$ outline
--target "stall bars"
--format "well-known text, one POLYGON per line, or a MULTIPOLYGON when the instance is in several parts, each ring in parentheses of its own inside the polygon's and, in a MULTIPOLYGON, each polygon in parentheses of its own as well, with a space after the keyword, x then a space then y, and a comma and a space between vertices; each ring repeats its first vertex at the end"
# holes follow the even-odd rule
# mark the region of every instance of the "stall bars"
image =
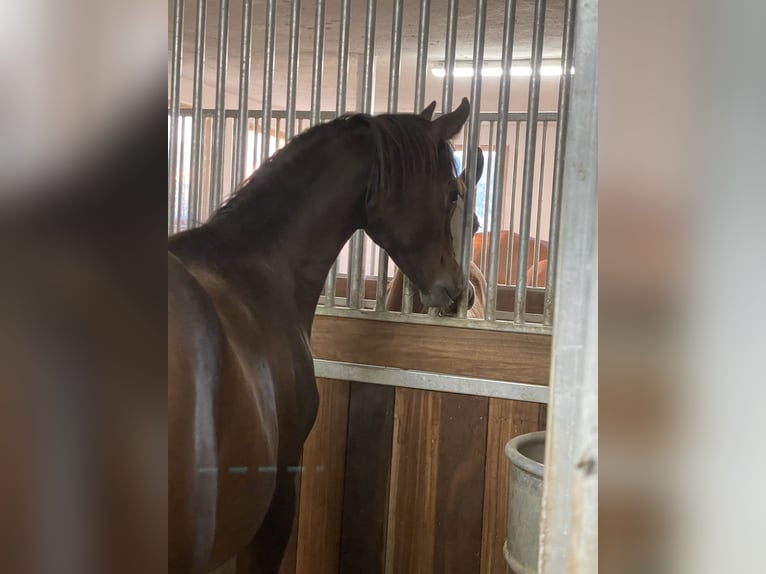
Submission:
MULTIPOLYGON (((225 109, 225 90, 229 35, 229 1, 221 0, 218 5, 218 38, 214 109, 202 109, 206 50, 207 0, 196 1, 191 110, 181 110, 180 101, 184 19, 184 0, 174 0, 171 42, 169 121, 169 174, 168 229, 171 233, 202 221, 251 170, 302 129, 346 112, 349 51, 350 0, 342 0, 335 111, 322 110, 321 90, 325 47, 325 0, 314 1, 314 28, 311 64, 311 109, 307 112, 296 112, 300 38, 301 0, 291 0, 286 111, 273 110, 273 89, 277 0, 265 0, 262 90, 262 110, 248 110, 253 28, 253 0, 243 0, 238 110, 225 109)), ((527 249, 518 249, 513 309, 498 309, 498 289, 509 282, 511 271, 506 261, 506 277, 499 277, 500 233, 485 234, 478 261, 487 279, 486 319, 466 321, 466 300, 461 301, 458 316, 464 326, 551 334, 554 310, 561 193, 561 173, 564 157, 568 94, 573 70, 572 50, 562 45, 560 92, 557 112, 545 114, 539 110, 545 15, 545 0, 535 3, 527 113, 508 114, 512 74, 502 74, 496 114, 481 113, 482 74, 474 74, 471 83, 472 112, 463 135, 463 160, 471 181, 476 169, 476 148, 480 145, 491 154, 486 166, 490 181, 483 212, 478 215, 488 229, 497 230, 507 221, 509 242, 518 231, 518 246, 526 246, 533 237, 537 242, 531 262, 527 249), (540 263, 541 205, 544 199, 550 203, 548 254, 542 314, 530 314, 527 309, 528 293, 535 288, 540 263), (545 146, 547 138, 555 138, 554 158, 546 181, 545 146), (527 271, 530 263, 534 269, 532 285, 527 285, 527 271)), ((354 235, 341 260, 331 270, 317 313, 419 322, 444 322, 435 316, 417 317, 411 314, 413 288, 406 280, 403 307, 396 319, 383 309, 384 287, 391 272, 387 257, 360 233, 354 235), (375 302, 363 298, 367 274, 378 277, 375 302), (345 301, 335 297, 336 278, 346 268, 347 290, 345 301)), ((418 111, 424 107, 431 10, 430 0, 421 0, 419 8, 417 60, 413 105, 400 106, 399 79, 401 57, 403 0, 393 0, 390 51, 390 76, 387 111, 418 111)), ((365 30, 360 89, 355 107, 359 111, 371 113, 375 56, 376 0, 367 0, 365 8, 365 30)), ((457 33, 457 0, 449 0, 444 54, 438 57, 444 68, 442 111, 453 108, 455 52, 457 33)), ((487 0, 477 0, 474 20, 472 69, 481 69, 484 61, 487 0)), ((505 0, 502 69, 508 71, 513 61, 516 0, 505 0)), ((470 230, 477 197, 475 185, 467 189, 464 245, 458 256, 467 277, 473 253, 470 230)))

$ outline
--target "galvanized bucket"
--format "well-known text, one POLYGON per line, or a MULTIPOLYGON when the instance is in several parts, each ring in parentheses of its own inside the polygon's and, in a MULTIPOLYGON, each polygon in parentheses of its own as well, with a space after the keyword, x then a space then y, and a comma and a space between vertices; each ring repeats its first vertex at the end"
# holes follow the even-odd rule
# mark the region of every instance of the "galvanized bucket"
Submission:
POLYGON ((507 443, 505 452, 511 463, 509 505, 507 536, 503 551, 506 561, 514 574, 536 574, 537 567, 539 543, 545 445, 545 431, 526 434, 516 437, 507 443))

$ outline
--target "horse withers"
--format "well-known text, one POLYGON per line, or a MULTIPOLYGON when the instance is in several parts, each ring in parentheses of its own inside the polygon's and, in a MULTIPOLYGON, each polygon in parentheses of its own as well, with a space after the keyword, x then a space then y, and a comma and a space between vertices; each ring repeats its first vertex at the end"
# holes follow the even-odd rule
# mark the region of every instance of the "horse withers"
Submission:
POLYGON ((471 108, 465 98, 456 110, 431 121, 435 101, 422 114, 350 115, 315 127, 297 137, 250 176, 236 193, 202 226, 170 237, 168 261, 168 357, 169 573, 208 572, 237 555, 238 572, 277 573, 291 532, 295 506, 294 470, 317 412, 318 399, 310 347, 310 336, 315 307, 329 269, 344 244, 357 229, 364 229, 414 281, 425 304, 442 309, 455 305, 466 286, 450 241, 451 190, 455 186, 450 141, 461 129, 471 108))
MULTIPOLYGON (((463 240, 465 205, 465 194, 468 184, 465 169, 456 179, 450 193, 452 209, 450 220, 450 229, 453 252, 456 256, 461 252, 463 240)), ((469 271, 469 288, 471 289, 467 317, 481 319, 485 317, 486 279, 478 266, 471 260, 469 271)), ((402 307, 404 276, 401 269, 397 269, 387 287, 385 305, 386 309, 390 311, 401 311, 402 307)), ((484 156, 482 150, 477 148, 477 163, 474 184, 479 181, 482 175, 484 166, 484 156)), ((416 293, 413 298, 413 313, 426 313, 427 307, 416 293)), ((472 234, 476 234, 479 228, 479 219, 474 212, 472 234)), ((456 311, 456 305, 452 305, 441 311, 446 315, 454 315, 456 311)))

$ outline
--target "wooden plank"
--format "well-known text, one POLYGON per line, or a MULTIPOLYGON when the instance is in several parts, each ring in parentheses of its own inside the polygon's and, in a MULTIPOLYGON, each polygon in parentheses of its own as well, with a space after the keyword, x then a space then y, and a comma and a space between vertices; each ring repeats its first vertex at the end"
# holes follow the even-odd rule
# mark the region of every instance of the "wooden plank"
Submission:
POLYGON ((392 467, 385 570, 387 574, 412 573, 429 573, 434 571, 434 538, 436 511, 436 488, 441 398, 440 393, 401 388, 397 388, 394 414, 394 443, 392 455, 392 467))
POLYGON ((388 493, 392 449, 395 388, 352 382, 350 391, 348 432, 343 503, 343 513, 340 564, 340 574, 382 574, 384 566, 388 493))
POLYGON ((482 541, 485 458, 487 441, 488 398, 482 397, 473 397, 444 393, 441 399, 436 507, 434 572, 449 574, 479 574, 482 541))
POLYGON ((300 574, 337 574, 338 570, 341 528, 342 504, 348 408, 349 382, 317 379, 320 401, 319 411, 315 425, 304 446, 300 501, 296 570, 300 574))
POLYGON ((484 497, 483 527, 481 557, 481 574, 506 573, 507 567, 502 550, 506 536, 507 528, 509 485, 510 467, 504 451, 506 443, 513 437, 540 429, 540 404, 500 399, 489 399, 489 408, 484 497))
POLYGON ((547 384, 549 376, 551 338, 546 335, 534 335, 510 332, 487 331, 430 325, 421 325, 325 316, 316 316, 312 333, 312 349, 316 358, 364 364, 379 365, 449 374, 489 378, 536 384, 547 384))

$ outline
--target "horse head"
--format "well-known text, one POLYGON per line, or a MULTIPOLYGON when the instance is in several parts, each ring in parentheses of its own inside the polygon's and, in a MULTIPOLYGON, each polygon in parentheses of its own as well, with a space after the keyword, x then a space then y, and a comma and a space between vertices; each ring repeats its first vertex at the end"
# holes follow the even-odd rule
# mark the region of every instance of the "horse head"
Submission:
POLYGON ((442 309, 454 308, 467 285, 456 256, 451 229, 456 206, 455 191, 462 185, 454 175, 454 161, 450 140, 459 133, 469 114, 470 104, 465 97, 458 108, 431 121, 435 102, 427 107, 421 114, 380 116, 377 132, 378 165, 366 199, 366 232, 388 252, 394 261, 415 284, 425 305, 442 309))

